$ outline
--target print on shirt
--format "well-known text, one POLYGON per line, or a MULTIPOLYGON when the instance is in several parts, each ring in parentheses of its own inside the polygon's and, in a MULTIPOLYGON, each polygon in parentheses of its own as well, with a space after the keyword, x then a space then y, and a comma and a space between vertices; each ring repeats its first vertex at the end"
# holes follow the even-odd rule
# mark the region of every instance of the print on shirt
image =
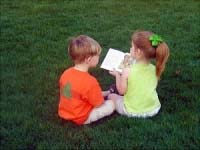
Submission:
POLYGON ((62 93, 64 96, 65 97, 69 99, 71 98, 71 84, 69 83, 67 83, 64 87, 62 91, 62 93))

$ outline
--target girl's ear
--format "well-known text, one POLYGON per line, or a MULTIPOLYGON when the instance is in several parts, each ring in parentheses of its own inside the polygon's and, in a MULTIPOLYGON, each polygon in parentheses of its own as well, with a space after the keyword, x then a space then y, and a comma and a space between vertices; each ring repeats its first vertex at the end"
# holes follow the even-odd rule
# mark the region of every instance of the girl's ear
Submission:
POLYGON ((141 50, 138 48, 136 52, 138 56, 141 56, 143 54, 141 50))
POLYGON ((135 50, 135 52, 136 58, 140 59, 140 58, 144 57, 142 56, 144 55, 142 50, 138 48, 138 49, 135 50))

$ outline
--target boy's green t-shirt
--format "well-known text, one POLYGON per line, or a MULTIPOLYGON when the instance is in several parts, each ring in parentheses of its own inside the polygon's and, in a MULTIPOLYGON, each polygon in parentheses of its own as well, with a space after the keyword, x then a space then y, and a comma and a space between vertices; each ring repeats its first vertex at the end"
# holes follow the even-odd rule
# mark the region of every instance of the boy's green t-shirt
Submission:
POLYGON ((155 66, 151 64, 133 64, 131 68, 130 73, 128 79, 128 88, 126 93, 124 96, 124 104, 127 112, 132 113, 141 114, 139 113, 144 113, 152 111, 161 106, 156 90, 158 80, 157 79, 156 75, 155 66))

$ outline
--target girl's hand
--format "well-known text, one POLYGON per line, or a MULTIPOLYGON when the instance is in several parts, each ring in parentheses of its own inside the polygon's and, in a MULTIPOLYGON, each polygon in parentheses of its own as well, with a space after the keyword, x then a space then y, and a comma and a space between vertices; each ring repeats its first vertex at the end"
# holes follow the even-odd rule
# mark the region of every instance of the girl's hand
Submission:
POLYGON ((122 77, 126 78, 127 79, 129 75, 130 69, 131 68, 124 68, 122 71, 122 77))
POLYGON ((109 74, 114 75, 112 76, 116 76, 115 77, 120 75, 120 73, 114 69, 113 71, 109 71, 109 74))

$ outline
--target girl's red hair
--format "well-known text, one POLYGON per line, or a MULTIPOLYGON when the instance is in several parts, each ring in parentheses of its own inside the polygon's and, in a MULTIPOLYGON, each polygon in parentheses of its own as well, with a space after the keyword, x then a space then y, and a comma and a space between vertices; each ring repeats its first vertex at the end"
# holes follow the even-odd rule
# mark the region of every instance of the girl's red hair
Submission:
POLYGON ((157 47, 153 47, 151 44, 151 41, 149 39, 150 36, 155 34, 149 31, 138 31, 134 33, 133 33, 132 37, 132 41, 136 49, 137 48, 138 48, 143 51, 144 55, 145 55, 146 59, 156 59, 156 75, 159 80, 160 78, 160 77, 165 68, 165 65, 167 60, 169 56, 169 49, 166 43, 165 42, 159 43, 157 47))

